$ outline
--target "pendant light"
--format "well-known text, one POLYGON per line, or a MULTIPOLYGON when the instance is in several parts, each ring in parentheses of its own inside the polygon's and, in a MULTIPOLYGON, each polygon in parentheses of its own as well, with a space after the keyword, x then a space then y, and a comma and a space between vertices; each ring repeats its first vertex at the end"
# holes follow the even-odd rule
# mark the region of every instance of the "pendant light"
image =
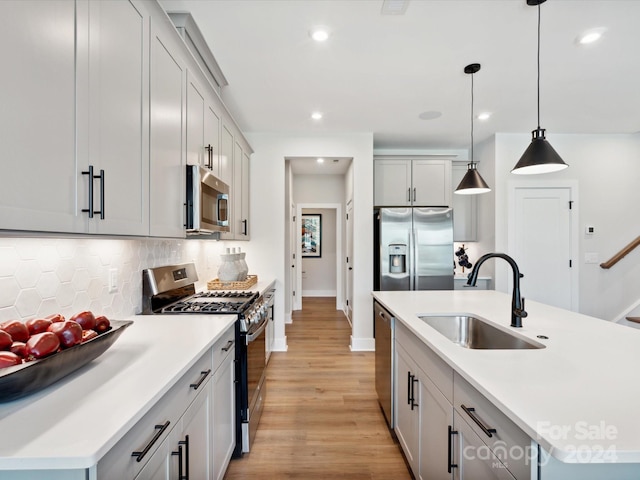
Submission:
POLYGON ((538 33, 537 56, 537 98, 538 126, 536 130, 532 131, 532 139, 531 143, 511 172, 515 174, 537 174, 555 172, 568 167, 568 166, 548 142, 545 137, 545 129, 540 128, 540 9, 540 5, 547 0, 525 0, 529 6, 538 6, 538 33))
POLYGON ((454 193, 468 195, 486 193, 491 190, 481 176, 477 169, 477 165, 474 161, 473 148, 473 126, 474 122, 473 111, 473 74, 477 73, 480 69, 481 65, 476 63, 465 66, 464 72, 471 75, 471 138, 470 159, 471 161, 468 165, 468 169, 454 193))

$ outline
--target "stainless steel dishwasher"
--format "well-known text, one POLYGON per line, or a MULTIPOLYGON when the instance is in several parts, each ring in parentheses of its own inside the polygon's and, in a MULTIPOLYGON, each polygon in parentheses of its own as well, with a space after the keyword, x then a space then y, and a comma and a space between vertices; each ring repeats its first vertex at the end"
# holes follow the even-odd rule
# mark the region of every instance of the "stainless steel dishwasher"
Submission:
POLYGON ((394 317, 377 302, 374 301, 374 324, 375 346, 375 383, 378 399, 390 429, 393 429, 395 425, 395 420, 393 396, 394 384, 394 317))

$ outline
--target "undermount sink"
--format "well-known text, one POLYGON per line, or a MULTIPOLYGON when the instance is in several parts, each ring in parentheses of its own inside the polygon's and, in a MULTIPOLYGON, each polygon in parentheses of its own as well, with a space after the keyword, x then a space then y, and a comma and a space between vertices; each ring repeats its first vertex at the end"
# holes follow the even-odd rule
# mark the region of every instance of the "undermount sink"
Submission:
POLYGON ((504 331, 479 318, 469 315, 447 315, 419 316, 419 318, 453 342, 465 348, 474 349, 537 349, 546 348, 543 344, 514 335, 504 331))

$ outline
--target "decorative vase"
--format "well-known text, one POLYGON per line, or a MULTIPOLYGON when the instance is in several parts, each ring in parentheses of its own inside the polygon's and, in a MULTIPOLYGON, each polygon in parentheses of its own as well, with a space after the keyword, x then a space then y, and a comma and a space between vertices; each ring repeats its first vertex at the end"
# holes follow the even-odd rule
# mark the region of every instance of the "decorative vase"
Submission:
MULTIPOLYGON (((239 276, 238 267, 236 261, 235 254, 228 253, 226 254, 221 254, 222 262, 218 270, 218 277, 221 282, 228 282, 237 281, 239 276)), ((226 250, 229 252, 229 249, 226 250)))

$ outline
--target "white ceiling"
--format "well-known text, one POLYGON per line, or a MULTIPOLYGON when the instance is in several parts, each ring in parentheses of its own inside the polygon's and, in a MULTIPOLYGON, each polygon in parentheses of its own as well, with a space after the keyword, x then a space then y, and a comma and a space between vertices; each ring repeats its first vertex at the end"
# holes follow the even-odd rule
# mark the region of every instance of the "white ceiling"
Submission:
POLYGON ((324 162, 318 162, 318 157, 290 157, 285 159, 290 161, 292 172, 295 175, 344 175, 347 171, 352 160, 351 158, 339 157, 322 157, 324 162))
MULTIPOLYGON (((167 11, 191 11, 229 83, 221 95, 244 132, 293 132, 297 133, 374 132, 374 148, 412 148, 417 149, 468 148, 470 139, 471 77, 462 72, 467 63, 481 63, 482 69, 474 76, 475 112, 489 111, 493 114, 489 122, 474 121, 476 143, 497 132, 529 132, 536 128, 536 67, 537 7, 526 6, 526 0, 411 0, 404 16, 381 15, 382 0, 160 0, 167 11), (321 45, 311 40, 308 31, 318 24, 330 28, 331 38, 321 45), (418 115, 429 110, 443 112, 438 119, 421 120, 418 115), (312 121, 309 114, 315 109, 324 112, 322 121, 312 121)), ((554 133, 632 133, 640 131, 640 0, 550 0, 541 5, 541 125, 551 140, 554 133), (581 32, 598 27, 607 28, 603 39, 593 46, 580 46, 574 41, 581 32)))

